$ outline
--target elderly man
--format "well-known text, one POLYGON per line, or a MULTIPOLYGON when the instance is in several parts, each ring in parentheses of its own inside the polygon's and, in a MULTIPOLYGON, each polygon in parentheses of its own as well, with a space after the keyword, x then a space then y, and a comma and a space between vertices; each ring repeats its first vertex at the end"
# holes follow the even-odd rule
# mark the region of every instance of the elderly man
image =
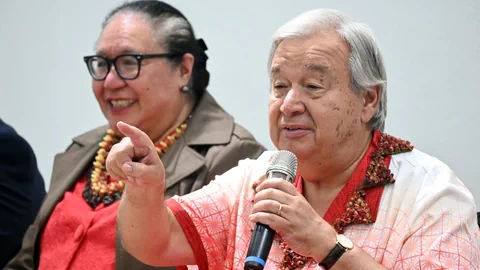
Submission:
POLYGON ((139 260, 152 265, 195 265, 201 269, 243 269, 249 243, 255 223, 266 224, 278 233, 266 262, 257 260, 266 269, 373 269, 451 268, 474 269, 480 265, 480 237, 476 221, 475 204, 471 194, 451 170, 441 161, 417 150, 408 142, 383 133, 386 110, 386 76, 382 57, 369 27, 353 21, 343 13, 332 10, 314 10, 301 15, 279 28, 274 37, 269 63, 271 86, 269 109, 270 136, 277 149, 292 151, 298 159, 298 173, 293 183, 273 178, 266 179, 265 173, 273 153, 268 151, 256 160, 244 160, 201 190, 185 196, 169 199, 164 204, 165 169, 155 153, 153 144, 142 131, 121 122, 118 127, 127 137, 112 149, 107 161, 107 169, 119 179, 127 179, 127 188, 119 209, 118 224, 124 247, 139 260))

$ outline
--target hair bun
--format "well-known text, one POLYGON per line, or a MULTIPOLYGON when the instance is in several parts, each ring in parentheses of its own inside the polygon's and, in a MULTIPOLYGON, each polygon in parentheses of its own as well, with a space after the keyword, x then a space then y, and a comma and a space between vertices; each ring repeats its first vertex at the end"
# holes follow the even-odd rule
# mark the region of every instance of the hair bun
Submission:
POLYGON ((198 45, 202 51, 207 51, 208 49, 207 45, 206 44, 202 38, 198 39, 197 40, 198 45))

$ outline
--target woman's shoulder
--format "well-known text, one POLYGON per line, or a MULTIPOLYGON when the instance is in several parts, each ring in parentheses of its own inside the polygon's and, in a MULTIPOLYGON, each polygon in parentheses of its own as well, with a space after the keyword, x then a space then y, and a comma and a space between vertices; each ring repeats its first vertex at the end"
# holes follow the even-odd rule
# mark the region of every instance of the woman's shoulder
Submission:
POLYGON ((70 143, 64 152, 68 152, 70 150, 74 150, 80 147, 86 146, 88 145, 97 144, 103 137, 105 135, 108 128, 108 125, 104 125, 92 129, 73 137, 70 143))
POLYGON ((71 140, 80 142, 93 141, 97 142, 99 140, 105 135, 108 128, 108 125, 104 125, 89 130, 74 137, 72 138, 74 139, 71 140))
POLYGON ((241 144, 245 147, 250 147, 255 153, 255 155, 250 157, 256 157, 261 156, 259 155, 267 150, 264 145, 257 140, 247 129, 240 125, 236 123, 235 122, 234 127, 232 134, 232 138, 230 142, 231 143, 235 143, 236 141, 241 144))
POLYGON ((257 142, 251 132, 241 125, 235 122, 234 125, 233 132, 232 130, 232 135, 240 140, 254 141, 257 142))

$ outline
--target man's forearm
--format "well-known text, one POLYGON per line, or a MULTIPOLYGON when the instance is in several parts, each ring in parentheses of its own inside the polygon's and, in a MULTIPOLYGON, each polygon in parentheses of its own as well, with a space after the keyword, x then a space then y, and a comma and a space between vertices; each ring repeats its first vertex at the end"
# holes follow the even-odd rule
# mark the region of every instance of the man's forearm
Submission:
POLYGON ((118 227, 123 246, 128 252, 139 260, 146 264, 153 265, 158 263, 156 261, 167 246, 170 238, 170 221, 169 212, 164 203, 164 190, 154 187, 127 187, 120 203, 118 215, 118 227))

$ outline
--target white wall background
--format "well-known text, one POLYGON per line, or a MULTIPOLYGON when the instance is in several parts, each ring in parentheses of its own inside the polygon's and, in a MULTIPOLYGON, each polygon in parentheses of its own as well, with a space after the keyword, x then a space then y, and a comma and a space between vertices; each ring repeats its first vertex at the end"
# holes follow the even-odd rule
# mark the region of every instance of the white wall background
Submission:
MULTIPOLYGON (((387 65, 388 83, 388 113, 386 131, 391 134, 412 141, 417 148, 439 158, 452 167, 473 193, 480 209, 479 157, 480 149, 479 133, 480 99, 480 0, 374 1, 297 0, 293 1, 263 0, 245 0, 241 1, 211 0, 194 1, 168 0, 171 4, 180 9, 192 23, 198 36, 204 38, 209 48, 208 67, 212 75, 209 90, 224 108, 268 147, 272 149, 267 128, 267 112, 268 82, 266 64, 271 36, 277 27, 302 12, 314 8, 325 7, 338 9, 371 26, 376 34, 387 65)), ((55 0, 36 1, 20 0, 10 1, 0 0, 0 117, 12 125, 29 141, 36 152, 41 172, 49 186, 54 154, 64 150, 74 136, 105 123, 90 87, 90 78, 81 56, 93 53, 93 45, 99 33, 101 21, 110 9, 123 1, 119 0, 87 0, 77 1, 55 0)))

